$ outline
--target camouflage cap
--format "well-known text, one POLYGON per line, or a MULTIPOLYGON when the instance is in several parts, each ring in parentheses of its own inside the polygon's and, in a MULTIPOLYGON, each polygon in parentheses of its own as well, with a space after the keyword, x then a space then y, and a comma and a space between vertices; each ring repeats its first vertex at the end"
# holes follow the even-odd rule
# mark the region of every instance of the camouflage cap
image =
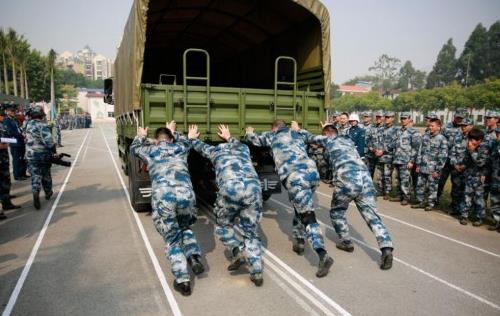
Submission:
POLYGON ((38 105, 35 105, 30 107, 29 112, 30 116, 44 116, 45 114, 43 107, 38 105))
POLYGON ((467 116, 468 112, 465 108, 458 108, 455 110, 454 117, 458 117, 465 118, 467 116))
POLYGON ((385 116, 393 117, 395 115, 394 111, 385 111, 384 113, 384 117, 385 116))
POLYGON ((333 111, 331 114, 331 116, 339 116, 341 113, 338 111, 333 111))
POLYGON ((458 124, 462 126, 463 125, 465 126, 470 125, 474 125, 474 123, 473 119, 469 118, 464 118, 460 124, 458 124))
POLYGON ((378 110, 374 112, 374 116, 378 116, 383 117, 384 115, 384 111, 382 110, 378 110))
POLYGON ((361 116, 364 117, 371 117, 372 115, 373 114, 369 111, 363 111, 365 112, 361 112, 361 116))
POLYGON ((425 117, 427 119, 437 119, 438 117, 436 113, 434 112, 428 112, 425 117))
POLYGON ((401 112, 400 114, 400 118, 411 118, 411 113, 409 112, 401 112))
POLYGON ((492 110, 488 110, 486 113, 485 117, 490 117, 499 118, 500 116, 499 111, 492 110))

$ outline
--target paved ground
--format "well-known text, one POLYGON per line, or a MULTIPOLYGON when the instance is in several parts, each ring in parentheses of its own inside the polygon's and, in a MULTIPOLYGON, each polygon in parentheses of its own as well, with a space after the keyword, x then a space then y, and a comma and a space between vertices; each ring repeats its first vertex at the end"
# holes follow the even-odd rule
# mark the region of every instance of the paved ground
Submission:
POLYGON ((351 207, 348 217, 357 246, 352 255, 335 249, 336 237, 329 225, 328 209, 331 190, 322 184, 316 195, 319 208, 318 216, 326 233, 326 246, 335 260, 331 274, 320 280, 314 276, 317 259, 309 247, 301 258, 291 251, 290 235, 292 214, 285 194, 273 196, 265 205, 266 212, 262 221, 262 239, 265 246, 265 282, 263 288, 257 288, 250 282, 246 273, 232 275, 225 270, 228 263, 221 243, 215 239, 213 223, 206 206, 194 228, 202 247, 208 272, 195 280, 193 296, 185 298, 172 291, 172 278, 163 251, 163 242, 151 223, 151 217, 131 211, 125 191, 127 179, 118 168, 118 160, 113 123, 102 123, 92 129, 69 131, 63 134, 64 151, 73 154, 74 168, 53 167, 55 195, 50 202, 43 201, 42 210, 37 211, 32 207, 29 182, 15 182, 13 191, 18 197, 15 202, 22 205, 22 209, 7 212, 9 219, 0 223, 0 307, 6 315, 172 315, 306 315, 342 314, 365 315, 383 314, 484 315, 500 315, 500 234, 489 232, 484 228, 462 227, 456 220, 435 212, 428 213, 384 201, 378 202, 380 212, 396 243, 395 260, 393 270, 381 271, 378 267, 379 255, 374 238, 355 208, 351 207))

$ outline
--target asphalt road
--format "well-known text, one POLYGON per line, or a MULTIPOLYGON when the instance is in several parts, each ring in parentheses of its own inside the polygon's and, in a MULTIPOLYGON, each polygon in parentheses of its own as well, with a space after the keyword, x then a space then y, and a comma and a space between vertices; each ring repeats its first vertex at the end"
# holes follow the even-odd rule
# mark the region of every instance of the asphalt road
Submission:
POLYGON ((5 315, 286 315, 375 315, 500 315, 500 234, 487 231, 484 227, 460 226, 456 220, 437 212, 428 213, 384 201, 378 201, 380 215, 392 234, 396 249, 393 269, 384 272, 378 268, 379 255, 374 238, 354 206, 349 207, 348 219, 357 247, 352 254, 335 249, 336 236, 331 228, 328 212, 331 189, 322 184, 317 193, 318 217, 326 236, 326 246, 335 261, 330 274, 321 280, 315 277, 317 258, 308 246, 303 257, 292 252, 290 238, 292 213, 285 193, 273 196, 266 204, 261 229, 264 251, 265 281, 263 287, 257 288, 251 283, 245 271, 234 274, 227 272, 228 260, 221 243, 215 238, 213 221, 208 208, 204 206, 194 230, 201 245, 207 272, 194 280, 194 291, 191 297, 183 297, 173 290, 169 265, 165 258, 163 241, 153 226, 150 215, 132 212, 126 193, 127 177, 120 171, 113 123, 107 122, 86 130, 63 131, 64 151, 72 154, 73 168, 56 166, 52 169, 55 195, 49 202, 42 199, 42 210, 36 211, 32 206, 29 181, 14 182, 12 193, 17 195, 15 203, 22 205, 22 209, 6 212, 10 219, 0 222, 0 308, 5 315))

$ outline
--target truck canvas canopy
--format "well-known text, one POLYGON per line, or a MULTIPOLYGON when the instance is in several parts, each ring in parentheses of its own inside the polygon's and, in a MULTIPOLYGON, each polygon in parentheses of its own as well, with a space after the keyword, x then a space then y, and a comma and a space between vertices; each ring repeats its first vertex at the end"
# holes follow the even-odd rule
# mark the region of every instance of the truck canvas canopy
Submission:
MULTIPOLYGON (((116 102, 115 109, 117 115, 141 108, 141 84, 150 83, 157 84, 162 74, 182 82, 182 57, 185 50, 192 47, 203 49, 210 53, 211 61, 211 85, 218 86, 270 89, 274 86, 274 61, 279 56, 291 56, 297 61, 297 83, 300 90, 318 91, 325 94, 324 106, 329 107, 330 80, 331 76, 329 15, 327 9, 317 0, 169 0, 135 0, 129 16, 115 62, 115 83, 114 90, 116 102)), ((193 61, 191 72, 203 73, 205 65, 203 60, 193 61)))

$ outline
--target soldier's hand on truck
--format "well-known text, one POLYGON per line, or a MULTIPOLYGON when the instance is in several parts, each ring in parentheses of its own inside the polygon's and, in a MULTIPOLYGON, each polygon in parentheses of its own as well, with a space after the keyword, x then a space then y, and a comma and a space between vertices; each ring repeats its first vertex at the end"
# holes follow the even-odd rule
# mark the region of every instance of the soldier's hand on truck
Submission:
POLYGON ((254 128, 250 126, 249 126, 247 127, 246 128, 246 132, 247 136, 249 134, 253 134, 254 132, 254 128))
POLYGON ((172 133, 175 133, 176 129, 176 123, 173 119, 172 121, 166 123, 166 127, 170 130, 171 130, 172 133))
POLYGON ((220 124, 218 127, 219 131, 218 135, 223 139, 226 141, 231 137, 231 135, 228 126, 227 126, 220 124))
POLYGON ((195 123, 195 125, 190 125, 188 131, 188 138, 191 139, 197 139, 199 137, 200 133, 198 131, 198 127, 195 123))
POLYGON ((298 131, 300 130, 300 126, 299 126, 298 122, 294 121, 291 121, 291 129, 294 131, 298 131))
POLYGON ((139 127, 137 129, 137 136, 142 137, 147 137, 148 129, 148 127, 145 128, 139 127))

